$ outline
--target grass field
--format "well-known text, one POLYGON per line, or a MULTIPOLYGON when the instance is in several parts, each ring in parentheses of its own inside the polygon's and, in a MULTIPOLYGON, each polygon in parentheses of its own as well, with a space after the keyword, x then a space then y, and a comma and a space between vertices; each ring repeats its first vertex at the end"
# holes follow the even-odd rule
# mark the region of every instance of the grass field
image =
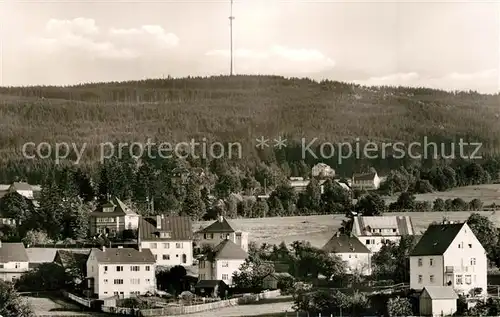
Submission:
POLYGON ((93 314, 88 312, 83 312, 81 307, 64 299, 55 296, 45 295, 36 297, 30 296, 25 297, 32 306, 37 316, 93 316, 93 314))

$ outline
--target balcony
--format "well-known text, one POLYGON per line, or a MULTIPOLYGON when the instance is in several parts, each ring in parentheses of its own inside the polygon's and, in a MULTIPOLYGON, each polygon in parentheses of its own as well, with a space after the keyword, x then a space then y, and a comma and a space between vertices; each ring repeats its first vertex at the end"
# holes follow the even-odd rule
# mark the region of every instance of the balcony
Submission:
POLYGON ((474 271, 474 267, 472 266, 446 266, 445 269, 445 273, 452 274, 459 273, 457 274, 464 273, 473 273, 474 271))

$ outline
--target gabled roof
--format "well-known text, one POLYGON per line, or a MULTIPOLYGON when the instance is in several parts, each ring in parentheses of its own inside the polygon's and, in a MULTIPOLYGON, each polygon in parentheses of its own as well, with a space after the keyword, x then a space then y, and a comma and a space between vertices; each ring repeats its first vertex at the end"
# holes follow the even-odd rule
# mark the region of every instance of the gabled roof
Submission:
POLYGON ((372 172, 368 173, 357 173, 353 174, 353 177, 352 177, 354 181, 361 180, 373 180, 377 174, 376 172, 372 172))
POLYGON ((213 223, 205 228, 197 232, 198 233, 232 233, 236 231, 237 230, 234 230, 232 226, 227 220, 224 216, 222 219, 218 219, 213 223))
POLYGON ((413 256, 441 255, 444 254, 457 235, 465 224, 466 223, 455 223, 451 224, 436 224, 430 225, 417 244, 413 250, 410 255, 413 256))
POLYGON ((60 264, 65 268, 74 264, 75 264, 81 267, 85 266, 85 264, 88 258, 90 251, 86 250, 79 250, 75 249, 75 250, 68 251, 70 250, 57 250, 54 260, 54 262, 58 262, 60 264))
POLYGON ((359 236, 382 236, 392 236, 411 235, 415 234, 412 222, 410 216, 358 216, 353 218, 353 227, 352 231, 354 235, 359 236), (383 234, 385 233, 372 232, 373 229, 394 229, 397 231, 383 234))
POLYGON ((371 253, 369 249, 362 243, 361 243, 357 237, 343 234, 340 235, 336 234, 321 248, 328 253, 371 253))
POLYGON ((33 190, 32 186, 25 182, 14 182, 10 187, 16 190, 25 191, 33 191, 33 190))
POLYGON ((111 201, 107 202, 107 203, 100 206, 99 206, 97 210, 91 213, 91 216, 103 217, 114 216, 125 216, 123 215, 138 216, 135 212, 119 199, 116 197, 111 201), (115 209, 111 212, 104 212, 103 209, 108 207, 112 207, 115 209))
POLYGON ((25 248, 30 264, 34 264, 49 263, 54 261, 57 250, 56 248, 41 248, 36 247, 32 248, 25 248))
POLYGON ((165 241, 170 240, 180 241, 193 240, 192 225, 190 218, 178 216, 161 216, 156 218, 141 218, 139 221, 140 235, 140 239, 144 241, 157 240, 161 240, 165 241), (166 232, 170 233, 170 238, 161 238, 160 232, 166 232), (157 229, 157 221, 160 220, 161 225, 161 229, 157 229))
POLYGON ((214 288, 222 283, 223 284, 227 284, 222 280, 200 280, 195 286, 195 288, 214 288))
POLYGON ((23 243, 11 243, 1 242, 0 249, 0 263, 17 262, 29 262, 28 257, 23 243))
POLYGON ((136 249, 132 248, 105 248, 105 252, 100 249, 94 248, 90 251, 94 253, 99 264, 155 264, 155 259, 150 249, 143 249, 140 251, 136 249))
POLYGON ((240 259, 243 260, 247 258, 248 254, 239 246, 230 240, 226 239, 213 248, 213 254, 209 257, 211 261, 212 260, 236 260, 240 259))
POLYGON ((454 289, 450 286, 426 286, 423 291, 421 295, 421 296, 426 292, 432 300, 433 299, 457 299, 459 298, 457 294, 454 289))

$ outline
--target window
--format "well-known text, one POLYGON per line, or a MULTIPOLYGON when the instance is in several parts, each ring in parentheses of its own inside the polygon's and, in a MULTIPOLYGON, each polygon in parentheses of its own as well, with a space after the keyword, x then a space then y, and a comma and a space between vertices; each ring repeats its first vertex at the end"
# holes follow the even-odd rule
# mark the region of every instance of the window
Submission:
POLYGON ((199 268, 204 269, 205 267, 205 261, 200 261, 199 264, 199 268))
POLYGON ((115 290, 114 295, 119 295, 119 293, 120 292, 116 291, 115 290))
POLYGON ((205 274, 199 274, 199 278, 200 280, 204 280, 205 278, 205 274))
POLYGON ((119 272, 123 271, 123 266, 117 266, 116 269, 117 272, 119 272))
POLYGON ((114 283, 115 285, 119 285, 123 284, 123 279, 114 279, 114 283))
POLYGON ((434 283, 434 275, 430 275, 430 283, 434 283))
POLYGON ((351 258, 351 254, 350 253, 348 257, 351 258))
POLYGON ((370 240, 368 238, 366 241, 367 246, 368 245, 370 244, 370 240))
POLYGON ((458 248, 463 248, 463 243, 459 243, 458 246, 458 248))
POLYGON ((475 258, 471 258, 470 263, 472 265, 476 265, 476 259, 475 258))
POLYGON ((157 247, 157 243, 151 243, 150 246, 151 249, 156 249, 157 247))
POLYGON ((228 280, 229 278, 228 279, 228 274, 222 274, 222 280, 228 280))
POLYGON ((131 266, 130 269, 132 271, 140 271, 140 267, 138 266, 131 266))
POLYGON ((163 258, 162 256, 163 260, 170 260, 170 255, 168 254, 163 254, 163 258))
POLYGON ((182 248, 182 243, 176 243, 176 248, 179 248, 177 249, 182 248))
POLYGON ((104 272, 106 273, 108 270, 108 266, 104 266, 104 272))
POLYGON ((168 243, 163 243, 163 248, 168 249, 170 248, 170 244, 168 243))
POLYGON ((160 232, 160 237, 163 238, 169 238, 171 237, 170 233, 166 232, 162 232, 161 234, 160 232))
POLYGON ((462 285, 463 283, 463 276, 461 275, 457 275, 456 278, 456 283, 454 284, 458 285, 462 285))
POLYGON ((20 263, 15 263, 15 267, 16 269, 20 268, 20 263))
POLYGON ((469 248, 472 248, 472 244, 468 244, 469 248))
POLYGON ((108 279, 104 279, 104 284, 107 284, 108 283, 108 279))
POLYGON ((156 261, 157 261, 157 257, 159 257, 155 254, 154 256, 155 260, 156 261))
POLYGON ((145 267, 146 271, 150 271, 150 266, 147 266, 145 267))
POLYGON ((138 278, 134 278, 130 280, 131 282, 131 284, 135 284, 136 285, 140 284, 140 279, 138 278))
POLYGON ((419 258, 418 261, 418 266, 421 267, 422 265, 422 261, 423 263, 422 258, 419 258))
POLYGON ((431 266, 435 265, 434 264, 432 257, 429 261, 429 265, 431 266))
POLYGON ((421 284, 422 282, 422 275, 418 275, 418 283, 421 284))
POLYGON ((471 275, 465 275, 465 284, 466 284, 470 285, 471 283, 471 275))
POLYGON ((222 267, 228 267, 229 265, 228 266, 228 261, 223 261, 222 263, 222 267))
POLYGON ((146 284, 150 284, 150 279, 146 279, 145 282, 146 280, 146 284))
POLYGON ((392 232, 395 233, 396 231, 396 229, 392 229, 392 232))

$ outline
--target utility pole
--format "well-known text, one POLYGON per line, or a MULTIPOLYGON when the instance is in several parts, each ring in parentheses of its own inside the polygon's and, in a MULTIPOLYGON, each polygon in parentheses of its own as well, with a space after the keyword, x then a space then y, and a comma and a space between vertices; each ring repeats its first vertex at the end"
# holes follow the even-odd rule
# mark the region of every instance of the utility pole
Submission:
POLYGON ((233 0, 231 0, 230 10, 230 14, 229 18, 230 22, 230 76, 233 76, 233 21, 235 18, 233 15, 233 0))

